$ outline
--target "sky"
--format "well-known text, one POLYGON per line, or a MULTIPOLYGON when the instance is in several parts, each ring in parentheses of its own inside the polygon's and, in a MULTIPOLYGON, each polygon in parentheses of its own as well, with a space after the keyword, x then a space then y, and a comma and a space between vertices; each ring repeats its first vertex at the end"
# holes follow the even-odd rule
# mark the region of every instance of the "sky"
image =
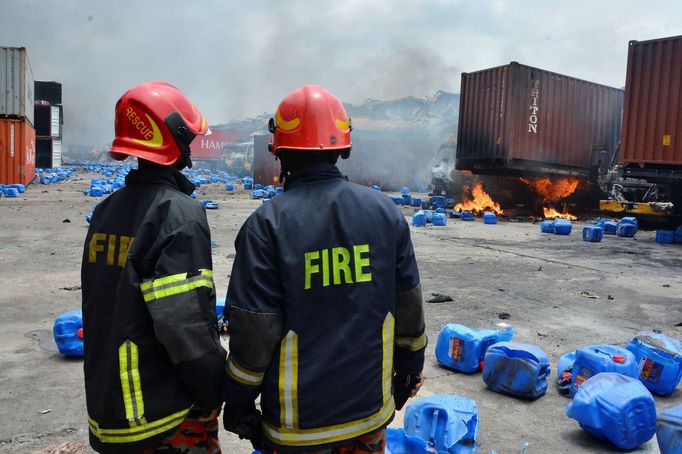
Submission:
POLYGON ((294 89, 306 83, 320 84, 346 102, 360 102, 368 98, 386 100, 407 96, 426 97, 440 90, 458 92, 461 74, 500 65, 514 61, 616 87, 624 87, 628 41, 682 35, 682 2, 666 0, 653 1, 519 0, 510 1, 421 0, 271 1, 83 0, 0 0, 0 46, 27 47, 35 80, 55 80, 63 84, 64 144, 95 145, 113 140, 113 117, 115 101, 130 87, 149 80, 164 80, 177 86, 191 98, 212 125, 273 111, 280 100, 294 89))

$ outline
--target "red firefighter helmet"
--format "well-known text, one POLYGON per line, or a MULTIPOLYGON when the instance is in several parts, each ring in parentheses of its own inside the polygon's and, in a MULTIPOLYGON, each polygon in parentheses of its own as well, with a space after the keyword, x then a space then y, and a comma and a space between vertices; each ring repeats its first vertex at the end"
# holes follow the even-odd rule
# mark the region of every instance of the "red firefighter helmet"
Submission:
POLYGON ((127 91, 117 102, 115 110, 115 136, 110 154, 115 160, 123 160, 130 155, 163 165, 173 165, 182 154, 186 155, 188 166, 191 166, 189 145, 196 136, 206 134, 208 129, 205 119, 190 100, 177 88, 165 82, 148 82, 136 86, 127 91))
POLYGON ((351 127, 350 119, 341 103, 336 96, 316 85, 305 85, 286 96, 279 105, 275 113, 275 117, 270 119, 269 126, 270 131, 273 135, 271 150, 276 155, 280 149, 316 150, 322 151, 351 149, 350 131, 351 127))

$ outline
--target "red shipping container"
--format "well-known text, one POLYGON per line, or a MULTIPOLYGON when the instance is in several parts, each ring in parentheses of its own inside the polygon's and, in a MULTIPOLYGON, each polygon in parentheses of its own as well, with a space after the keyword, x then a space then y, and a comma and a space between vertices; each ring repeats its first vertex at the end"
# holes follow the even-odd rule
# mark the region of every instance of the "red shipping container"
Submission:
POLYGON ((0 184, 21 184, 28 185, 33 179, 35 175, 35 154, 36 146, 34 129, 26 120, 4 119, 0 119, 0 184))
POLYGON ((623 97, 622 90, 513 62, 507 65, 462 75, 457 147, 457 169, 479 173, 519 175, 528 173, 588 175, 592 166, 606 167, 616 152, 620 134, 623 97))
POLYGON ((647 41, 630 41, 629 46, 623 119, 621 163, 627 166, 656 169, 682 167, 682 36, 677 36, 647 41))
POLYGON ((199 161, 211 161, 220 160, 222 150, 228 145, 236 143, 239 139, 245 136, 245 132, 230 130, 212 130, 211 134, 207 136, 199 136, 194 139, 190 145, 191 151, 191 159, 199 161))

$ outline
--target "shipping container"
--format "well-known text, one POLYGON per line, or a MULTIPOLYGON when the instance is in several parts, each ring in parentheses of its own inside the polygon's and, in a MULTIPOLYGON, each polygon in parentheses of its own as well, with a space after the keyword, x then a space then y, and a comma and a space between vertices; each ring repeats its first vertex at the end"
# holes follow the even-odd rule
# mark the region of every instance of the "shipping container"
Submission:
POLYGON ((275 160, 274 155, 269 151, 268 146, 270 139, 270 135, 254 135, 253 168, 253 173, 254 183, 258 184, 279 186, 280 182, 279 178, 281 169, 279 160, 275 160))
POLYGON ((35 153, 36 151, 35 132, 32 126, 27 120, 9 119, 0 119, 0 184, 22 184, 27 185, 32 181, 35 175, 35 153))
POLYGON ((199 161, 217 161, 222 160, 222 152, 227 146, 235 143, 241 138, 248 135, 242 131, 228 130, 212 130, 210 135, 204 136, 199 136, 194 139, 190 146, 191 150, 191 159, 199 161))
POLYGON ((599 167, 607 168, 616 155, 620 132, 623 101, 623 90, 512 62, 507 65, 462 75, 456 163, 456 168, 477 173, 502 175, 557 174, 587 176, 599 167))
POLYGON ((34 125, 37 137, 44 137, 61 138, 62 134, 61 129, 61 106, 50 105, 45 102, 36 101, 34 117, 35 121, 34 125))
POLYGON ((62 141, 58 139, 54 139, 49 137, 36 137, 36 150, 35 165, 39 168, 54 168, 61 167, 62 159, 62 141))
POLYGON ((54 81, 35 81, 35 101, 45 101, 53 105, 62 105, 62 84, 54 81))
POLYGON ((671 37, 647 41, 629 41, 621 152, 621 163, 627 176, 647 177, 651 182, 657 178, 666 179, 682 179, 682 36, 671 37))
POLYGON ((30 124, 34 125, 34 80, 28 57, 26 48, 0 47, 0 117, 21 119, 26 117, 30 124))

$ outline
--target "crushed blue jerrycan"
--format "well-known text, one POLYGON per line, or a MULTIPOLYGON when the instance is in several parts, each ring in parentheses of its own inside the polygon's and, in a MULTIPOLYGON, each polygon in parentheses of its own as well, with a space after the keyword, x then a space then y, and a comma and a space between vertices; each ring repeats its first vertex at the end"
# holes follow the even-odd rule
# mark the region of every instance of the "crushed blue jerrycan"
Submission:
POLYGON ((567 416, 574 419, 579 423, 581 428, 596 438, 603 440, 607 440, 620 449, 631 450, 650 440, 654 436, 656 429, 656 409, 653 397, 640 381, 634 378, 617 373, 606 372, 595 375, 584 383, 579 389, 572 402, 568 404, 564 410, 567 416))
POLYGON ((260 199, 264 198, 267 194, 263 189, 256 189, 251 192, 250 197, 253 199, 260 199))
POLYGON ((583 240, 589 242, 601 242, 603 238, 604 232, 602 227, 596 226, 584 226, 582 233, 583 240))
POLYGON ((428 209, 423 211, 426 217, 426 222, 428 223, 432 223, 433 216, 434 212, 432 210, 428 209))
POLYGON ((393 201, 395 205, 402 205, 403 200, 402 197, 403 196, 390 196, 391 200, 393 201))
POLYGON ((447 218, 445 214, 443 213, 434 213, 432 216, 432 222, 434 226, 446 226, 447 224, 447 218))
POLYGON ((65 356, 72 357, 83 357, 83 327, 82 312, 80 309, 66 312, 56 318, 53 327, 53 333, 56 344, 60 353, 65 356))
POLYGON ((557 366, 557 374, 556 381, 559 393, 567 396, 570 394, 572 379, 572 373, 576 355, 576 351, 572 351, 567 353, 560 357, 557 366))
POLYGON ((596 345, 582 348, 577 350, 572 374, 571 398, 573 397, 583 383, 596 374, 604 372, 615 372, 635 378, 639 377, 637 363, 634 356, 631 352, 624 348, 612 345, 596 345))
POLYGON ((677 454, 682 453, 682 404, 666 409, 659 415, 656 432, 659 448, 662 454, 677 454))
POLYGON ((381 191, 381 187, 378 185, 374 184, 369 187, 374 190, 382 192, 381 191))
POLYGON ((637 226, 633 224, 629 223, 624 223, 622 222, 617 225, 616 230, 616 235, 620 237, 634 237, 637 232, 637 226))
POLYGON ((402 202, 400 203, 403 205, 410 206, 411 204, 412 197, 408 194, 402 194, 401 197, 402 202))
POLYGON ((488 347, 498 342, 509 341, 513 338, 514 332, 510 326, 501 331, 495 330, 475 330, 459 324, 447 324, 440 330, 435 350, 437 362, 446 367, 465 373, 474 373, 482 369, 485 354, 488 347))
POLYGON ((448 214, 449 218, 460 218, 461 216, 462 215, 458 212, 452 209, 450 209, 449 211, 448 209, 448 214))
POLYGON ((679 225, 675 232, 675 243, 682 243, 682 225, 679 225))
POLYGON ((104 191, 102 187, 100 186, 94 186, 90 188, 89 194, 90 196, 95 197, 101 197, 104 193, 104 191))
POLYGON ((401 189, 401 193, 404 195, 408 195, 410 194, 410 190, 409 187, 405 186, 404 185, 401 189))
POLYGON ((25 185, 21 184, 12 184, 8 186, 15 188, 20 193, 25 193, 26 189, 25 185))
POLYGON ((419 198, 415 198, 414 196, 411 200, 411 204, 409 204, 413 207, 420 208, 422 207, 422 200, 419 198))
POLYGON ((243 183, 243 186, 244 190, 252 190, 253 186, 253 184, 251 183, 243 183))
POLYGON ((669 230, 657 230, 655 239, 656 243, 665 244, 673 244, 675 241, 675 231, 669 230))
POLYGON ((636 226, 634 227, 638 227, 638 222, 637 218, 633 217, 623 217, 620 222, 620 223, 625 224, 630 224, 636 226))
POLYGON ((607 235, 616 235, 616 232, 618 223, 614 221, 606 221, 603 226, 604 234, 607 235))
POLYGON ((556 219, 554 222, 554 233, 557 235, 570 235, 572 229, 572 225, 571 221, 564 219, 556 219))
POLYGON ((485 212, 483 215, 483 220, 484 224, 493 225, 493 224, 497 224, 497 218, 495 214, 491 212, 485 212))
POLYGON ((217 209, 219 208, 219 204, 218 203, 211 200, 205 200, 201 202, 205 209, 217 209))
POLYGON ((554 221, 552 220, 545 220, 540 223, 540 228, 542 233, 549 233, 554 234, 554 221))
POLYGON ((482 377, 483 381, 491 390, 516 397, 527 399, 534 399, 544 395, 548 387, 547 378, 551 372, 549 359, 543 350, 536 346, 529 344, 514 342, 500 342, 488 347, 484 357, 484 365, 482 377))
POLYGON ((258 183, 260 184, 255 184, 254 189, 257 190, 262 190, 264 186, 265 185, 258 183))
POLYGON ((416 436, 427 442, 428 447, 439 453, 460 454, 471 454, 476 453, 478 428, 478 410, 475 402, 465 397, 453 395, 433 395, 416 401, 407 407, 404 418, 404 425, 405 433, 409 436, 416 436))
POLYGON ((412 225, 416 227, 424 227, 426 226, 427 218, 425 212, 420 210, 420 211, 416 212, 412 217, 412 225))
POLYGON ((2 188, 2 194, 6 197, 15 198, 13 197, 18 197, 19 191, 15 188, 6 186, 2 188))
POLYGON ((226 190, 229 191, 233 191, 235 189, 235 185, 230 183, 227 183, 226 186, 226 190))
POLYGON ((387 454, 434 454, 437 452, 433 448, 429 448, 426 441, 417 436, 411 436, 406 434, 404 429, 400 428, 387 428, 386 433, 386 447, 384 453, 387 454))
POLYGON ((462 221, 474 221, 475 219, 474 214, 470 211, 463 211, 460 213, 460 217, 462 221))
POLYGON ((434 210, 435 213, 444 214, 446 214, 446 212, 445 208, 438 208, 434 210))
POLYGON ((640 332, 629 342, 626 348, 634 354, 638 368, 639 378, 650 392, 661 395, 668 395, 673 393, 682 378, 682 341, 660 333, 650 332, 640 332))
POLYGON ((446 208, 446 198, 443 196, 433 196, 431 197, 430 197, 429 201, 431 205, 434 209, 439 208, 446 208))

